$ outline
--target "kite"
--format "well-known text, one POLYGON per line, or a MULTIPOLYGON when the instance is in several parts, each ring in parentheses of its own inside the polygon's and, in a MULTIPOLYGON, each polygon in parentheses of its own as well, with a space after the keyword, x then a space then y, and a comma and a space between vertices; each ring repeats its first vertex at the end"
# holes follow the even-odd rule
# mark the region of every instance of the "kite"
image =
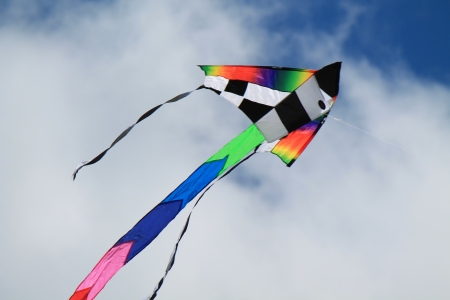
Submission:
MULTIPOLYGON (((199 167, 182 183, 138 222, 110 248, 75 291, 69 300, 93 300, 114 274, 150 244, 187 204, 197 197, 195 206, 209 188, 243 162, 256 153, 269 152, 278 156, 287 166, 291 166, 311 141, 324 123, 338 95, 341 62, 336 62, 316 71, 307 69, 252 66, 214 66, 204 65, 200 66, 206 76, 203 85, 195 90, 210 89, 236 106, 251 120, 252 124, 199 167)), ((179 95, 149 110, 117 137, 110 147, 91 160, 81 163, 73 174, 73 180, 82 167, 96 163, 118 142, 129 133, 134 126, 151 115, 163 105, 181 100, 194 91, 190 91, 179 95)), ((173 252, 164 276, 160 281, 149 299, 154 299, 168 272, 172 267, 179 242, 186 230, 190 219, 190 214, 173 252)))

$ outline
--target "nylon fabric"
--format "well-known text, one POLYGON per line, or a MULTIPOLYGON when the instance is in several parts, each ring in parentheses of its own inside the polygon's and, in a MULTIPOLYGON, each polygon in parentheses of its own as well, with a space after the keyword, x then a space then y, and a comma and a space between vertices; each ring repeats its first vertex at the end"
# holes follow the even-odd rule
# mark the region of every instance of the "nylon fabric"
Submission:
POLYGON ((226 176, 238 166, 242 163, 247 160, 253 155, 255 154, 259 146, 256 146, 252 153, 248 155, 242 159, 235 165, 224 173, 209 185, 201 194, 192 208, 190 212, 183 228, 180 234, 177 242, 171 255, 164 275, 160 280, 154 289, 153 294, 145 300, 151 300, 155 299, 159 290, 162 286, 166 277, 173 266, 175 262, 175 258, 177 253, 179 244, 187 230, 193 210, 206 193, 213 185, 226 176))
POLYGON ((182 200, 181 209, 182 209, 202 190, 213 180, 219 175, 219 173, 223 168, 226 163, 228 156, 227 156, 219 160, 209 161, 203 164, 192 174, 176 189, 170 194, 166 198, 163 202, 164 203, 176 200, 182 200))
POLYGON ((207 162, 219 159, 228 156, 228 158, 223 168, 219 173, 220 176, 226 169, 235 164, 248 154, 249 152, 260 144, 265 140, 264 136, 262 134, 254 124, 252 124, 243 132, 227 144, 220 150, 215 154, 207 160, 207 162))
MULTIPOLYGON (((175 218, 178 213, 208 185, 230 167, 247 155, 264 140, 262 134, 252 125, 226 145, 195 171, 179 186, 153 209, 142 218, 139 222, 120 239, 116 243, 106 255, 109 261, 114 261, 123 260, 123 263, 104 264, 104 257, 80 285, 79 288, 92 288, 87 294, 87 298, 81 300, 88 300, 93 299, 119 269, 133 258, 152 242, 169 223, 175 218), (114 249, 122 249, 125 244, 128 247, 127 256, 123 258, 123 251, 117 251, 114 249), (102 278, 96 281, 91 278, 102 278)), ((70 300, 76 299, 80 294, 77 289, 70 300)))

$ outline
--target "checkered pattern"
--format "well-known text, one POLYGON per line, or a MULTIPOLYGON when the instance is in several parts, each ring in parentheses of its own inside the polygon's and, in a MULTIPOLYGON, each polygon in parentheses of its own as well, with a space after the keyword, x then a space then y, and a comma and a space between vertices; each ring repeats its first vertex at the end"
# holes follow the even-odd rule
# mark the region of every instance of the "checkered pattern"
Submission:
POLYGON ((314 75, 306 81, 292 93, 282 92, 245 81, 239 80, 231 80, 218 76, 206 76, 204 84, 205 87, 214 91, 241 109, 263 134, 268 142, 274 141, 284 136, 305 124, 315 119, 330 109, 331 105, 331 98, 320 88, 314 75))

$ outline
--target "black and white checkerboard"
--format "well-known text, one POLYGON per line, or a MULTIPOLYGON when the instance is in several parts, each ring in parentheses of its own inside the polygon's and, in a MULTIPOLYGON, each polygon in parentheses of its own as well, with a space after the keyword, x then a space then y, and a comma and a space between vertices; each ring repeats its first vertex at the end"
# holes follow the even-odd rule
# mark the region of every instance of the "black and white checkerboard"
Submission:
POLYGON ((313 75, 292 93, 278 91, 255 84, 239 80, 231 80, 218 76, 206 76, 204 84, 205 87, 214 91, 235 105, 246 114, 251 121, 255 124, 265 137, 268 142, 274 141, 284 136, 328 111, 331 107, 331 97, 321 89, 315 75, 313 75))

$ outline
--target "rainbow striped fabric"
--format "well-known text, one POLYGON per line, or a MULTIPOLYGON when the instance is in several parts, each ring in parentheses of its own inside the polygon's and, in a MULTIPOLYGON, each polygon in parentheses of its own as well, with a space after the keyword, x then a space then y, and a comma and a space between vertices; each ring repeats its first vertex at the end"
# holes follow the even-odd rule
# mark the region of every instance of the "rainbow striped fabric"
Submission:
POLYGON ((291 68, 268 67, 256 66, 231 66, 201 65, 200 68, 205 72, 206 76, 218 76, 232 80, 239 80, 249 82, 272 89, 284 92, 292 92, 313 75, 316 71, 307 69, 291 68))

